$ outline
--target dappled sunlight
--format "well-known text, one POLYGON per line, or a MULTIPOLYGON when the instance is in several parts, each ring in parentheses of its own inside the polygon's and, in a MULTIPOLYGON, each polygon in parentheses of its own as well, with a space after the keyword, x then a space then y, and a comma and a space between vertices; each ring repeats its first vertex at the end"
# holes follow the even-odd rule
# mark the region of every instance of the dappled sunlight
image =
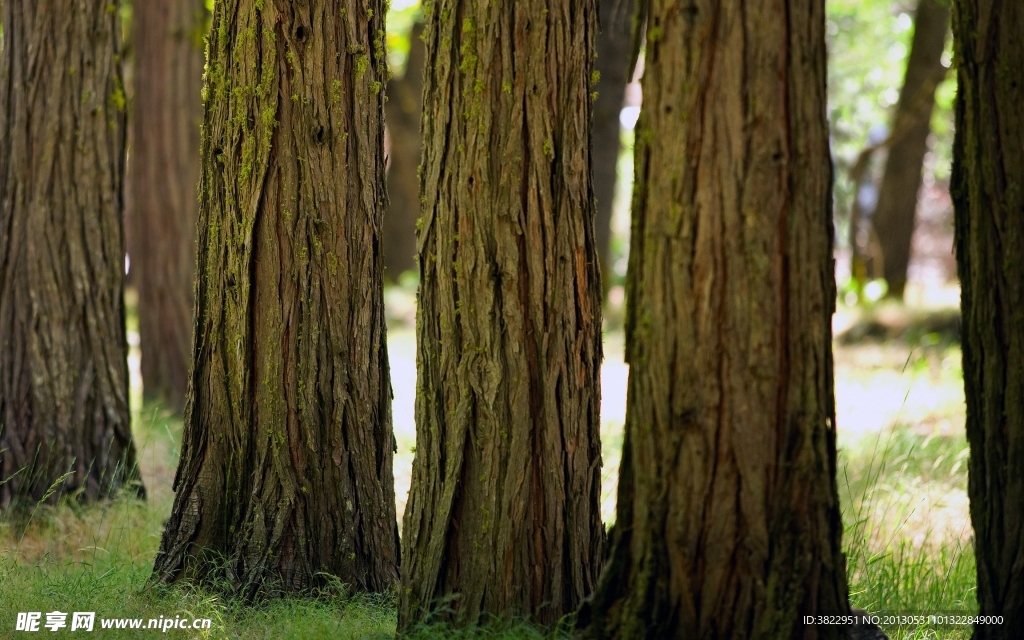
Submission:
POLYGON ((393 463, 397 514, 400 531, 411 482, 411 472, 416 440, 415 420, 416 368, 416 354, 415 331, 407 326, 391 326, 388 331, 388 346, 391 380, 393 392, 392 415, 394 432, 397 448, 393 463))
POLYGON ((918 432, 929 433, 936 428, 947 433, 963 429, 964 409, 964 396, 959 348, 952 348, 945 351, 914 349, 891 345, 861 345, 837 348, 835 357, 836 421, 840 441, 867 433, 877 433, 897 422, 913 426, 918 432))
MULTIPOLYGON (((863 310, 841 308, 837 315, 838 337, 834 350, 838 441, 838 486, 844 522, 843 546, 846 553, 851 604, 873 611, 975 611, 975 568, 967 483, 968 446, 966 441, 963 378, 954 304, 929 306, 895 305, 863 310)), ((892 638, 938 637, 913 635, 912 627, 893 631, 892 638)), ((947 629, 942 638, 966 638, 965 629, 947 629)))
POLYGON ((616 493, 623 440, 628 380, 628 366, 624 361, 624 334, 620 331, 604 333, 604 357, 601 374, 601 421, 602 469, 601 514, 604 522, 611 523, 615 518, 616 493))

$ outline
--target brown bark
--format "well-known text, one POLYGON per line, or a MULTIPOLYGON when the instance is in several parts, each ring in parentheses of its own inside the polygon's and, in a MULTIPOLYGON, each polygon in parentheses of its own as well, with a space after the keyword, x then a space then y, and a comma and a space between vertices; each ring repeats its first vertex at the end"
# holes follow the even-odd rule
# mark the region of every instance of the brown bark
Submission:
POLYGON ((199 136, 202 113, 201 91, 204 63, 203 40, 207 18, 204 0, 134 0, 133 9, 135 91, 131 122, 132 144, 128 183, 132 232, 129 245, 133 282, 139 291, 139 321, 141 344, 141 366, 146 397, 165 401, 175 412, 184 409, 191 339, 195 254, 195 234, 198 212, 197 190, 200 166, 199 136))
POLYGON ((630 365, 627 414, 614 530, 610 534, 610 553, 595 594, 580 611, 578 634, 586 638, 784 639, 845 637, 840 627, 802 625, 804 615, 849 614, 837 487, 830 319, 836 296, 832 270, 831 175, 826 118, 825 0, 700 0, 687 4, 651 1, 647 25, 643 107, 636 135, 636 182, 628 282, 627 359, 630 365))
POLYGON ((848 243, 851 250, 850 261, 850 273, 854 280, 859 298, 863 292, 863 287, 866 281, 881 276, 874 272, 881 261, 877 259, 877 234, 861 209, 859 194, 862 188, 872 180, 869 170, 876 152, 889 146, 890 138, 878 144, 869 144, 862 149, 856 161, 848 172, 849 181, 853 186, 853 196, 851 200, 849 215, 848 243))
POLYGON ((303 592, 323 584, 329 573, 356 590, 387 591, 397 582, 398 544, 392 469, 391 399, 383 308, 380 228, 386 204, 383 150, 384 2, 225 0, 215 4, 205 85, 195 338, 175 501, 153 569, 158 581, 216 580, 247 599, 274 592, 303 592))
POLYGON ((590 82, 596 7, 593 0, 504 0, 489 3, 443 0, 431 4, 426 20, 427 58, 424 98, 423 220, 419 238, 417 441, 410 495, 404 518, 403 584, 399 604, 399 629, 405 629, 434 613, 459 625, 476 623, 483 615, 527 617, 548 625, 575 609, 591 589, 598 572, 603 531, 599 516, 600 466, 599 421, 600 281, 593 227, 593 194, 590 176, 590 82))
POLYGON ((896 109, 893 130, 902 132, 890 147, 880 190, 878 203, 872 221, 878 235, 883 259, 882 272, 888 284, 890 296, 902 298, 906 282, 918 196, 922 180, 923 160, 926 152, 936 87, 947 72, 941 61, 949 25, 949 7, 938 0, 919 0, 915 18, 915 27, 904 82, 896 109))
POLYGON ((1024 4, 986 0, 960 0, 954 4, 953 24, 959 89, 956 104, 956 132, 951 190, 955 209, 955 243, 961 287, 963 367, 967 408, 966 429, 970 449, 968 486, 977 571, 977 597, 980 616, 1002 616, 1002 625, 975 625, 974 640, 1017 639, 1024 627, 1024 468, 1024 310, 1024 191, 1019 187, 1024 176, 1024 119, 1019 108, 1024 104, 1024 84, 1019 77, 1024 65, 1024 4))
POLYGON ((143 494, 131 438, 124 319, 124 249, 122 221, 125 119, 119 60, 121 44, 117 14, 109 11, 106 0, 6 0, 3 5, 4 48, 0 57, 0 403, 0 508, 7 509, 69 494, 85 502, 105 497, 129 481, 143 494))
POLYGON ((597 57, 595 64, 599 77, 593 116, 593 165, 594 189, 597 202, 595 232, 605 286, 611 281, 611 266, 610 247, 613 204, 617 179, 617 164, 621 146, 620 115, 632 69, 631 60, 634 27, 635 0, 599 0, 601 30, 596 39, 597 57))
POLYGON ((419 181, 418 169, 421 155, 420 117, 422 109, 422 95, 425 46, 422 39, 423 25, 417 21, 410 34, 410 49, 404 75, 388 82, 388 98, 385 109, 391 144, 387 180, 390 205, 385 217, 383 237, 384 245, 385 275, 393 281, 404 272, 415 269, 416 237, 416 222, 420 214, 419 181))

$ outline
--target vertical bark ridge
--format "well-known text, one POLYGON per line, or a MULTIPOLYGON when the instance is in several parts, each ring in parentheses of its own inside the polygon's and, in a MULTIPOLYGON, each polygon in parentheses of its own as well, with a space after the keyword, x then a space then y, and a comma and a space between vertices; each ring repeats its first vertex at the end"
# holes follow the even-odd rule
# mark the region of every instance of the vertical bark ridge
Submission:
POLYGON ((200 198, 199 254, 193 361, 175 503, 154 568, 157 580, 225 580, 228 587, 250 598, 271 591, 303 592, 319 586, 330 573, 357 590, 387 591, 397 582, 398 547, 392 468, 391 398, 382 297, 381 221, 386 205, 383 156, 384 8, 382 2, 354 3, 233 0, 216 4, 208 48, 200 198))
POLYGON ((399 627, 404 630, 432 615, 471 625, 484 615, 525 616, 549 625, 576 608, 593 586, 599 567, 603 529, 599 517, 599 446, 600 279, 593 224, 594 204, 590 173, 590 86, 595 13, 594 2, 502 2, 486 4, 452 0, 430 4, 426 18, 427 67, 424 94, 423 218, 418 240, 421 281, 418 326, 417 446, 409 501, 403 523, 405 551, 399 627))
POLYGON ((824 3, 769 0, 681 3, 652 0, 648 6, 643 108, 636 132, 636 181, 628 284, 627 357, 630 367, 626 427, 615 524, 611 534, 610 554, 595 594, 580 611, 578 635, 587 638, 840 638, 840 627, 803 627, 801 615, 848 613, 837 491, 830 317, 834 307, 831 248, 830 174, 825 103, 824 3))
POLYGON ((71 2, 12 0, 2 4, 4 42, 0 64, 0 258, 0 510, 31 506, 48 495, 52 502, 69 494, 84 502, 106 497, 127 481, 143 496, 130 430, 123 293, 124 283, 123 194, 125 124, 119 19, 106 1, 82 0, 71 2))
POLYGON ((958 81, 953 170, 951 189, 955 211, 955 245, 960 279, 963 326, 963 366, 967 409, 966 428, 970 450, 968 487, 977 570, 977 596, 980 616, 1002 616, 1002 625, 975 625, 973 638, 979 640, 1015 638, 1024 623, 1024 523, 1019 506, 1024 502, 1024 372, 1019 365, 1024 357, 1024 220, 1021 216, 1024 198, 1019 184, 1024 170, 1024 125, 1018 111, 1024 99, 1024 87, 1018 78, 1024 63, 1024 8, 1017 3, 986 0, 957 1, 953 6, 953 29, 958 81))

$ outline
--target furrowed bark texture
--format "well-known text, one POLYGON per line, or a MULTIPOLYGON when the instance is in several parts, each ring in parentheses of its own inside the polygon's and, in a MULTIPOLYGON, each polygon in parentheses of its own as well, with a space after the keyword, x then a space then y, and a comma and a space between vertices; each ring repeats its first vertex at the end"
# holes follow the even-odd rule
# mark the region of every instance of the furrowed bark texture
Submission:
POLYGON ((383 150, 384 2, 226 0, 215 5, 205 86, 195 341, 180 465, 175 479, 176 499, 153 570, 159 581, 222 579, 232 591, 249 599, 267 591, 302 592, 322 584, 329 573, 357 590, 386 591, 397 582, 398 545, 392 470, 393 442, 382 289, 381 222, 386 205, 383 150))
POLYGON ((594 189, 597 202, 595 232, 603 279, 606 287, 611 280, 611 225, 617 178, 617 165, 621 144, 620 114, 624 101, 626 87, 630 80, 634 14, 636 13, 635 0, 600 0, 600 32, 596 39, 597 55, 595 66, 600 76, 596 87, 598 95, 594 103, 593 126, 593 165, 594 189))
POLYGON ((83 501, 97 500, 130 480, 142 495, 130 431, 123 293, 124 287, 123 192, 125 121, 121 79, 119 18, 105 0, 7 0, 2 4, 4 43, 0 59, 0 509, 34 504, 48 494, 53 501, 68 493, 83 501))
POLYGON ((989 0, 956 1, 953 22, 959 88, 956 105, 956 132, 951 190, 955 209, 955 246, 961 284, 963 364, 967 410, 966 427, 970 449, 968 490, 975 542, 979 615, 1003 617, 1003 624, 975 626, 974 640, 1018 638, 1024 625, 1024 441, 1024 251, 1024 190, 1024 119, 1019 108, 1024 104, 1024 86, 1020 74, 1024 66, 1024 4, 989 0))
POLYGON ((419 238, 420 291, 418 321, 417 440, 410 497, 403 522, 403 583, 399 607, 399 629, 406 629, 442 606, 455 624, 472 624, 486 614, 527 617, 551 625, 588 595, 598 574, 603 531, 599 516, 600 450, 599 438, 600 280, 594 236, 589 142, 591 66, 596 5, 590 0, 507 0, 489 3, 446 0, 433 3, 426 20, 427 58, 424 98, 423 220, 419 238))
POLYGON ((146 397, 163 400, 175 411, 183 410, 187 386, 191 339, 195 260, 195 232, 198 215, 197 188, 200 170, 200 127, 202 119, 201 89, 204 64, 203 42, 207 14, 203 0, 134 0, 132 16, 134 33, 135 91, 132 119, 131 163, 128 174, 132 228, 129 246, 134 283, 139 290, 139 321, 141 344, 141 366, 146 397))
POLYGON ((579 614, 581 638, 824 638, 845 635, 839 627, 802 627, 802 615, 848 613, 837 488, 830 317, 834 308, 829 148, 825 111, 824 0, 703 0, 687 4, 654 0, 648 18, 643 109, 637 131, 635 196, 628 285, 627 360, 630 365, 627 418, 614 530, 599 586, 579 614))
POLYGON ((897 105, 893 128, 895 139, 889 150, 877 208, 872 218, 881 245, 883 260, 882 270, 892 296, 902 298, 906 283, 919 192, 922 180, 923 159, 926 153, 936 88, 947 72, 941 60, 949 27, 949 7, 936 0, 919 0, 915 18, 915 27, 904 82, 897 105))
POLYGON ((419 182, 418 169, 421 156, 420 120, 422 109, 422 96, 425 47, 422 37, 423 23, 416 23, 409 36, 410 48, 404 75, 388 82, 388 99, 385 109, 391 144, 387 177, 388 181, 389 208, 384 221, 384 241, 385 276, 393 281, 404 272, 415 269, 416 241, 416 222, 420 215, 419 182))

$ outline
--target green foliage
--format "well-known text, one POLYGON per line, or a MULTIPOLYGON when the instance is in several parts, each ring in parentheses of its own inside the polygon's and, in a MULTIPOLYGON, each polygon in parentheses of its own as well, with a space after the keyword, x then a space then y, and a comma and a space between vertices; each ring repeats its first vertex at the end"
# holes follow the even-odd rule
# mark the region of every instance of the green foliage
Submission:
POLYGON ((387 31, 386 36, 386 47, 389 67, 397 78, 404 74, 406 62, 409 54, 411 33, 414 23, 422 19, 421 3, 417 0, 392 0, 389 6, 386 22, 387 31))
POLYGON ((855 276, 851 276, 844 282, 838 284, 838 296, 849 306, 861 305, 869 308, 880 301, 888 291, 888 282, 881 278, 862 281, 855 276))
POLYGON ((862 147, 869 129, 875 124, 889 124, 890 110, 897 102, 912 34, 913 1, 873 0, 828 0, 827 42, 829 54, 828 107, 836 154, 842 156, 853 155, 862 147))
MULTIPOLYGON (((836 210, 843 217, 849 210, 854 192, 848 174, 860 151, 867 145, 868 131, 877 124, 891 128, 892 117, 903 81, 913 30, 913 18, 917 0, 827 0, 827 42, 829 54, 828 81, 828 108, 833 156, 836 164, 835 193, 836 210)), ((952 103, 955 92, 955 75, 950 73, 938 88, 931 126, 937 140, 925 165, 926 176, 942 181, 948 179, 951 159, 952 131, 952 103)), ((950 38, 943 61, 951 64, 952 46, 950 38)), ((838 233, 839 241, 846 242, 847 233, 838 233)), ((883 169, 876 162, 875 171, 883 169)))

